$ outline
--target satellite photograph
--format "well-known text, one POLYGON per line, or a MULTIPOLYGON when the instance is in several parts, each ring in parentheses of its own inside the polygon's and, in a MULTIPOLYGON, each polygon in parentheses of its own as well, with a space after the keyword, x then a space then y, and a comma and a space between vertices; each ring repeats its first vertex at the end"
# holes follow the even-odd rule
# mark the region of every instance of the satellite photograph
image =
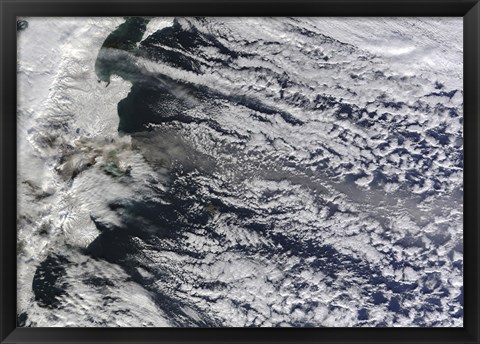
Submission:
POLYGON ((22 327, 463 327, 463 20, 451 17, 273 17, 162 17, 25 17, 17 20, 17 205, 17 323, 22 327))

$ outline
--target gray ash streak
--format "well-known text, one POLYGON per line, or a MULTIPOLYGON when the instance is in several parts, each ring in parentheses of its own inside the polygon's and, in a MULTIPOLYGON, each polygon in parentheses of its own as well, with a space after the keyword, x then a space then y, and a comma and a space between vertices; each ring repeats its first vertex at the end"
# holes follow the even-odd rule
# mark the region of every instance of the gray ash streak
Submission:
MULTIPOLYGON (((401 91, 405 83, 437 89, 438 81, 398 78, 370 54, 288 20, 284 25, 272 20, 272 27, 299 39, 298 51, 277 60, 287 42, 260 37, 236 42, 242 31, 217 18, 175 18, 171 27, 164 28, 141 40, 149 19, 129 18, 107 38, 97 58, 96 71, 99 80, 108 83, 113 73, 133 83, 129 95, 118 103, 119 132, 132 136, 132 145, 144 155, 146 162, 169 176, 168 189, 162 189, 154 182, 146 182, 146 196, 139 200, 123 199, 110 204, 110 210, 122 220, 118 225, 91 218, 101 233, 83 252, 88 257, 120 266, 133 282, 143 287, 174 326, 188 327, 243 326, 392 326, 409 323, 414 326, 443 326, 461 315, 462 301, 452 297, 448 274, 462 269, 444 257, 430 258, 441 249, 454 251, 461 237, 451 232, 444 236, 442 225, 427 227, 439 214, 461 205, 462 186, 447 178, 464 165, 462 147, 449 144, 462 136, 448 121, 419 123, 408 111, 456 119, 459 109, 453 104, 442 105, 460 89, 420 95, 416 102, 407 102, 401 91), (362 92, 361 79, 386 84, 391 94, 378 94, 366 101, 356 94, 362 92), (303 67, 316 69, 319 80, 314 81, 296 72, 303 67), (337 73, 353 75, 345 86, 332 77, 337 73), (442 167, 434 163, 442 152, 447 158, 442 167), (431 105, 428 97, 439 97, 446 101, 431 105), (438 315, 439 321, 426 320, 428 314, 438 315), (424 228, 432 240, 424 241, 424 228), (387 268, 404 274, 386 273, 387 268), (401 224, 409 219, 412 228, 401 224), (409 129, 424 125, 421 131, 409 129), (388 185, 397 188, 392 195, 388 185), (407 272, 420 278, 407 278, 407 272), (407 143, 417 151, 404 148, 407 143)), ((70 284, 56 285, 69 263, 50 256, 38 269, 32 286, 39 303, 59 308, 58 297, 69 292, 70 284)), ((113 286, 115 282, 89 275, 78 283, 113 286)))

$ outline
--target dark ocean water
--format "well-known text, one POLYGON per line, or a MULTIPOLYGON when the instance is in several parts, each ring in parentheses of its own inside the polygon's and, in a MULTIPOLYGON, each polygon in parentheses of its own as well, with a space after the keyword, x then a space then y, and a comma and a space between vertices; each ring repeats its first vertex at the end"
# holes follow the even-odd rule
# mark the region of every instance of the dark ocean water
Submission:
MULTIPOLYGON (((442 326, 453 318, 463 316, 463 294, 453 297, 451 282, 462 268, 462 261, 453 260, 454 249, 458 251, 462 240, 440 224, 428 227, 439 215, 461 205, 462 189, 451 185, 447 177, 462 166, 461 132, 454 132, 448 121, 458 121, 458 109, 440 102, 433 106, 427 101, 430 95, 443 97, 445 103, 460 90, 443 90, 428 94, 407 105, 402 84, 428 83, 435 90, 435 80, 400 79, 358 48, 332 39, 293 19, 286 22, 272 21, 272 28, 280 27, 305 45, 271 36, 241 39, 239 28, 228 28, 229 22, 205 18, 182 18, 142 39, 150 19, 129 18, 106 38, 94 67, 99 80, 108 84, 114 74, 132 83, 130 93, 118 103, 119 134, 131 136, 133 146, 159 175, 144 181, 145 196, 115 200, 108 207, 122 222, 114 224, 92 215, 92 220, 101 234, 80 254, 121 267, 131 281, 142 287, 172 326, 332 326, 329 316, 339 326, 442 326), (362 89, 370 82, 388 85, 365 105, 362 89), (424 125, 407 112, 440 116, 439 125, 426 124, 421 130, 411 128, 424 125), (308 64, 317 64, 318 79, 308 76, 308 64), (275 58, 291 48, 293 53, 285 60, 275 58), (398 188, 393 194, 385 191, 389 183, 398 188), (358 79, 365 79, 367 84, 353 89, 358 79), (448 161, 438 165, 440 150, 448 161), (363 178, 372 178, 366 185, 356 182, 363 178), (439 250, 451 250, 450 254, 439 256, 439 250), (349 82, 335 81, 337 74, 349 82), (406 278, 407 270, 417 278, 406 278), (317 49, 308 47, 317 41, 317 49)), ((49 309, 61 308, 73 285, 61 280, 76 263, 61 254, 51 254, 37 269, 32 287, 38 304, 49 309)), ((86 275, 79 283, 107 288, 120 287, 113 278, 86 275)), ((128 316, 128 309, 114 316, 128 316)))

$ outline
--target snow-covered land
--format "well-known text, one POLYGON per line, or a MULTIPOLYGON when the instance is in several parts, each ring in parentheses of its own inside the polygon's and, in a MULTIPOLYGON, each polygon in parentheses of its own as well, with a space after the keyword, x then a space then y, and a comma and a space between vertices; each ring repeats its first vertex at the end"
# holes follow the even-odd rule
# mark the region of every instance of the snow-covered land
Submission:
POLYGON ((463 326, 463 78, 463 18, 26 18, 29 27, 18 32, 18 310, 20 326, 306 326, 325 327, 348 326, 463 326))

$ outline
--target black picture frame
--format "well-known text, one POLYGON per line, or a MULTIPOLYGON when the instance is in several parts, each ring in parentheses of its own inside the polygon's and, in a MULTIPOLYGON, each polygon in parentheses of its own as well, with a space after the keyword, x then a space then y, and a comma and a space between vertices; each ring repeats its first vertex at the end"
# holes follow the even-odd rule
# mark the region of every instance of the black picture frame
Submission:
POLYGON ((0 0, 1 28, 1 113, 0 117, 1 139, 0 179, 1 191, 0 217, 1 221, 0 236, 0 343, 161 343, 192 342, 252 343, 259 342, 306 343, 386 343, 390 342, 415 343, 479 343, 479 307, 480 303, 479 286, 479 259, 478 210, 479 151, 480 79, 479 67, 480 59, 480 5, 477 0, 368 0, 300 0, 260 1, 244 0, 145 0, 141 1, 125 0, 108 1, 76 0, 61 1, 57 0, 0 0), (16 82, 16 16, 138 16, 160 16, 463 16, 464 22, 464 328, 249 328, 194 328, 190 329, 172 328, 17 328, 16 297, 16 82))

